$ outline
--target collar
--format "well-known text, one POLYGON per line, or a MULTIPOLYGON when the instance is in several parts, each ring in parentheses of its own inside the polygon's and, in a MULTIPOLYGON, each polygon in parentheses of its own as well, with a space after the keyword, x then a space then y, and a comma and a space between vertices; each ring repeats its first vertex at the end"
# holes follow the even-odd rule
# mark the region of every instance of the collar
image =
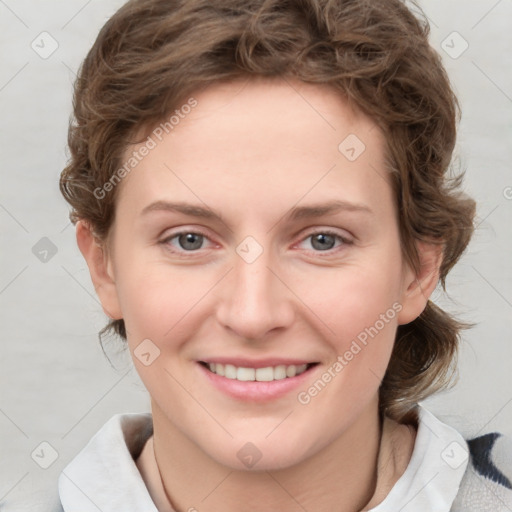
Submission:
POLYGON ((65 512, 80 510, 82 512, 108 512, 113 511, 134 512, 144 510, 144 512, 158 512, 149 494, 135 462, 145 443, 153 431, 151 413, 116 414, 98 431, 81 451, 64 469, 60 475, 58 483, 60 499, 65 512))
POLYGON ((443 423, 422 406, 418 406, 418 429, 411 459, 405 471, 382 502, 367 512, 416 512, 420 510, 434 510, 438 512, 449 512, 457 494, 469 461, 469 448, 463 437, 453 428, 443 423))
MULTIPOLYGON (((99 430, 82 450, 64 469, 59 477, 59 494, 64 511, 103 512, 122 510, 126 512, 158 512, 135 462, 152 433, 152 417, 150 413, 129 413, 115 415, 99 430)), ((468 463, 468 447, 462 436, 453 428, 443 423, 423 407, 418 407, 418 429, 411 459, 405 471, 382 502, 368 512, 416 512, 420 510, 435 510, 439 512, 449 512, 457 493, 468 463)))

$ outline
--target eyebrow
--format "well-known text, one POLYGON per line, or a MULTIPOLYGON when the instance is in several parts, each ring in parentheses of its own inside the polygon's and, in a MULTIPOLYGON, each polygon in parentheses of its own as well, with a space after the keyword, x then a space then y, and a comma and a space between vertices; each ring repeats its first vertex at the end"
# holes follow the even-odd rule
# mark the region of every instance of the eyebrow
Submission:
MULTIPOLYGON (((284 216, 290 221, 319 217, 340 212, 340 211, 359 212, 370 214, 374 213, 367 205, 354 203, 342 200, 334 200, 329 202, 297 207, 292 208, 290 212, 284 216)), ((164 211, 179 212, 183 214, 195 217, 216 220, 224 223, 220 214, 211 208, 182 202, 172 202, 163 200, 159 200, 150 204, 142 210, 141 215, 145 215, 151 212, 158 211, 164 211)))

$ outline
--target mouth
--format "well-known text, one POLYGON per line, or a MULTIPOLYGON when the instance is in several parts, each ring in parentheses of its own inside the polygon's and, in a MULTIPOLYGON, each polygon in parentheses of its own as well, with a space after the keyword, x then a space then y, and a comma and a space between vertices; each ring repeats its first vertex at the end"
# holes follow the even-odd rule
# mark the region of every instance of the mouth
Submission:
POLYGON ((210 372, 227 379, 235 380, 243 382, 249 382, 253 381, 260 382, 268 382, 289 379, 301 375, 319 363, 316 362, 311 363, 293 364, 288 365, 282 364, 272 366, 258 367, 236 366, 233 364, 227 364, 202 361, 198 362, 210 372))
POLYGON ((297 392, 300 387, 306 387, 309 380, 313 380, 313 372, 322 365, 318 362, 307 362, 296 360, 270 360, 257 362, 245 360, 222 360, 196 361, 199 374, 205 379, 205 383, 225 395, 240 402, 263 403, 289 396, 293 391, 297 392))

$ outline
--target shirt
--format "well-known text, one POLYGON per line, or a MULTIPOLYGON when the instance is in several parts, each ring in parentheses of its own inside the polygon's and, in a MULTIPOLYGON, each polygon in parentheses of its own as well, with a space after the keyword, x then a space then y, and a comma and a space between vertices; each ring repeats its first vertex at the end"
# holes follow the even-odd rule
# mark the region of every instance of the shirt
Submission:
MULTIPOLYGON (((494 446, 501 436, 497 433, 487 434, 467 442, 458 431, 442 422, 422 406, 418 406, 418 428, 412 456, 405 471, 382 502, 370 512, 486 512, 504 512, 512 510, 512 486, 509 473, 508 477, 495 464, 493 458, 494 446)), ((114 415, 65 468, 59 477, 58 486, 60 501, 54 512, 119 512, 158 512, 135 462, 153 431, 151 413, 129 413, 114 415)), ((505 458, 505 463, 511 460, 512 449, 505 458)))

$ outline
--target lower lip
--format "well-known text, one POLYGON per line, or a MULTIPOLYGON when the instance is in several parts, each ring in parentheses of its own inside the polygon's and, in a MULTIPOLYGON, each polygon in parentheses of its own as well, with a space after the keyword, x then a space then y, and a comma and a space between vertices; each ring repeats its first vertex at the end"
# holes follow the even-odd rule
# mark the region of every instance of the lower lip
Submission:
POLYGON ((204 374, 211 384, 224 393, 234 398, 245 401, 256 402, 261 402, 273 400, 281 397, 287 394, 305 384, 305 382, 319 365, 312 366, 298 376, 272 381, 241 381, 220 376, 212 372, 201 364, 197 363, 200 371, 204 374))

